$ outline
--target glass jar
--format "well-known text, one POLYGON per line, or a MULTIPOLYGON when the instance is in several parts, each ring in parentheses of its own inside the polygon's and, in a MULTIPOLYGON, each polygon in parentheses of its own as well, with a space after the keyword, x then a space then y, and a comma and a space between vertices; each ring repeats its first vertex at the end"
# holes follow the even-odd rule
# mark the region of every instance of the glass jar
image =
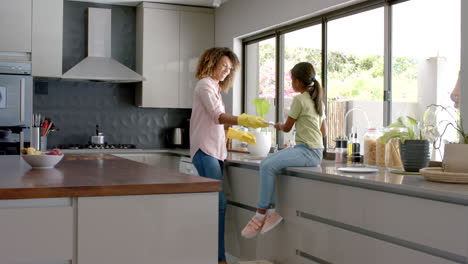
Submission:
MULTIPOLYGON (((386 143, 385 150, 385 166, 390 168, 403 169, 403 165, 401 160, 399 144, 400 139, 398 138, 394 138, 392 139, 386 143)), ((386 132, 394 130, 396 130, 399 132, 404 132, 408 130, 404 128, 387 128, 386 132)))
POLYGON ((377 164, 377 155, 376 150, 377 152, 377 139, 381 136, 381 132, 378 129, 374 128, 369 128, 365 134, 364 137, 364 164, 368 166, 376 166, 377 164))
POLYGON ((403 169, 403 165, 401 159, 399 145, 399 139, 393 138, 395 139, 392 139, 386 144, 385 149, 385 166, 389 168, 403 169))
POLYGON ((386 145, 385 143, 381 143, 377 138, 376 147, 376 166, 383 167, 387 166, 386 165, 385 162, 386 152, 385 154, 386 149, 386 145))

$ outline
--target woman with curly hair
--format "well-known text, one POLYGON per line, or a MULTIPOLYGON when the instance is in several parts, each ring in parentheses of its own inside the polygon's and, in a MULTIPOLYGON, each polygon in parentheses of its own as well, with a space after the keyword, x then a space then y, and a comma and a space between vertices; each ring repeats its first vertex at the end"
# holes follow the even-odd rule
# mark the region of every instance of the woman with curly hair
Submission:
MULTIPOLYGON (((240 125, 255 128, 268 126, 262 118, 257 117, 244 114, 237 116, 225 113, 225 107, 221 95, 221 91, 227 92, 231 86, 236 72, 240 66, 239 61, 235 53, 228 48, 219 47, 206 50, 200 58, 196 74, 196 76, 199 80, 196 85, 193 96, 193 105, 190 126, 190 152, 194 166, 195 166, 200 176, 223 181, 222 175, 223 163, 227 156, 226 142, 226 138, 235 139, 246 142, 250 144, 255 144, 255 137, 250 133, 229 128, 227 133, 224 132, 224 125, 240 125)), ((226 263, 224 243, 224 225, 225 213, 227 204, 223 189, 219 194, 218 251, 218 263, 226 263)))

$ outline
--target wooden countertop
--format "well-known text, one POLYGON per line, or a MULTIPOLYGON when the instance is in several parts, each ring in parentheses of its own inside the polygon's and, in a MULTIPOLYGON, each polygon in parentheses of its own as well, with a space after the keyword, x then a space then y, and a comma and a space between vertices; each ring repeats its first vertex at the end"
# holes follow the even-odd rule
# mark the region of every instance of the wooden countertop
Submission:
POLYGON ((181 173, 167 169, 156 167, 114 156, 105 154, 65 154, 64 158, 52 169, 33 169, 19 156, 0 156, 0 199, 17 199, 40 198, 65 197, 106 196, 128 195, 163 194, 209 192, 216 192, 221 190, 221 182, 216 180, 181 173))

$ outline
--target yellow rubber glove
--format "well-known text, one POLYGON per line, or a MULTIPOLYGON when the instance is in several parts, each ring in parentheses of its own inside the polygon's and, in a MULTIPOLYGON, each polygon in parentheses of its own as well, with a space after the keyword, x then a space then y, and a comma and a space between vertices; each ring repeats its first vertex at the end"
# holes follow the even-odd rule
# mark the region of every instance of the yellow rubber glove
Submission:
POLYGON ((232 128, 229 128, 227 134, 227 138, 232 139, 234 139, 245 142, 251 145, 257 144, 256 143, 256 139, 254 135, 249 132, 240 131, 232 128))
POLYGON ((237 120, 239 125, 247 127, 256 128, 262 127, 266 127, 269 125, 267 124, 266 124, 264 119, 259 117, 253 116, 244 113, 240 115, 237 120))

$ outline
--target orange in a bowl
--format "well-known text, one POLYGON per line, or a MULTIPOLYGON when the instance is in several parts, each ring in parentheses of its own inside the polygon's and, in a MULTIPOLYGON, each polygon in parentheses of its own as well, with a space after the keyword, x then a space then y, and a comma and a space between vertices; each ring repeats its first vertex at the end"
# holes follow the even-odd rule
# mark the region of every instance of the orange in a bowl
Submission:
POLYGON ((60 155, 21 155, 24 160, 33 168, 42 169, 52 168, 62 159, 64 155, 60 155))

